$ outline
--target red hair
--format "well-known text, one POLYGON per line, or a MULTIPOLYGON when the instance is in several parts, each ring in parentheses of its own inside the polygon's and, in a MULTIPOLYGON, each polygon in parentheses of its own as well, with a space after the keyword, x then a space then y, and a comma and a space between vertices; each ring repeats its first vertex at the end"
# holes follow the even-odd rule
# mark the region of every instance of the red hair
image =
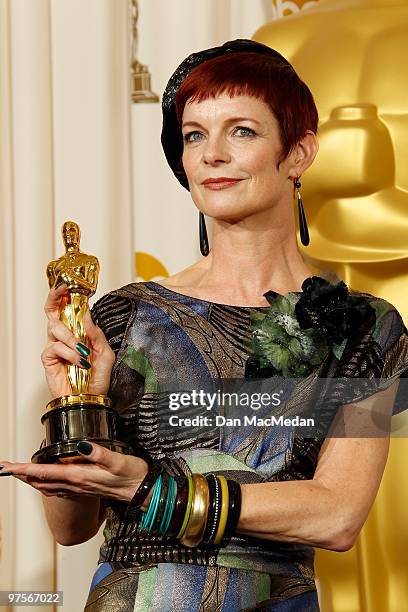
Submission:
POLYGON ((318 120, 318 112, 312 95, 308 87, 300 78, 292 66, 286 60, 270 55, 244 51, 245 52, 230 52, 202 62, 189 73, 178 90, 176 98, 176 113, 180 127, 185 104, 189 101, 202 101, 226 93, 231 97, 235 95, 248 95, 262 100, 269 106, 279 125, 281 145, 281 153, 277 166, 283 161, 305 134, 308 129, 317 134, 318 120))

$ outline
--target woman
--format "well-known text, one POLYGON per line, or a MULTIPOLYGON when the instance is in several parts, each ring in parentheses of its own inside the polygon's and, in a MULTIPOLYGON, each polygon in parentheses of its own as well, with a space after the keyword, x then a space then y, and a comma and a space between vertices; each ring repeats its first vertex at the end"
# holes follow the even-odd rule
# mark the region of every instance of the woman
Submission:
MULTIPOLYGON (((70 546, 90 539, 107 518, 98 566, 85 608, 89 611, 116 610, 236 611, 241 610, 319 610, 313 567, 314 546, 342 552, 352 547, 374 501, 387 458, 389 436, 349 438, 326 434, 336 423, 338 404, 322 391, 319 380, 349 378, 349 385, 336 387, 343 404, 366 409, 358 425, 371 428, 374 399, 388 415, 402 408, 393 406, 399 378, 408 368, 408 336, 399 313, 387 301, 351 289, 333 275, 313 276, 298 250, 292 200, 294 193, 298 200, 302 243, 308 244, 308 232, 300 195, 300 178, 317 156, 317 112, 311 93, 289 64, 279 53, 252 41, 238 40, 188 56, 171 77, 163 98, 163 147, 171 168, 200 211, 201 260, 163 282, 135 282, 101 297, 85 320, 90 348, 79 344, 57 317, 66 286, 51 290, 46 303, 49 340, 42 357, 52 397, 68 393, 63 367, 67 361, 87 368, 92 360, 91 393, 109 393, 120 416, 122 439, 135 447, 134 457, 114 453, 96 444, 81 443, 78 448, 90 464, 41 466, 26 464, 6 464, 10 471, 42 492, 48 524, 58 542, 70 546), (317 424, 309 438, 292 427, 207 425, 170 426, 169 391, 211 389, 214 381, 229 391, 237 381, 255 392, 277 380, 286 397, 259 410, 262 415, 298 415, 317 406, 317 424), (209 249, 203 213, 214 219, 209 249), (381 377, 375 389, 367 383, 381 377)), ((203 416, 199 409, 189 404, 178 416, 203 416)), ((353 412, 347 416, 346 425, 354 425, 353 412)), ((247 414, 251 411, 240 405, 234 409, 247 414)))

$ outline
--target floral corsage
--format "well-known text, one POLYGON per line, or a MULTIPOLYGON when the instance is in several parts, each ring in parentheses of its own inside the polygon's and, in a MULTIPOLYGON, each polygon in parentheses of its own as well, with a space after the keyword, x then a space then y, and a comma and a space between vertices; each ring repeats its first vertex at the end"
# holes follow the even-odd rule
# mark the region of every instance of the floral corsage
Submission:
POLYGON ((306 278, 302 285, 302 292, 291 292, 283 296, 271 290, 264 294, 271 306, 267 310, 251 312, 251 354, 246 363, 245 378, 263 378, 276 375, 288 377, 305 377, 332 352, 340 360, 348 340, 359 335, 374 324, 376 319, 376 311, 364 296, 350 295, 346 284, 342 281, 333 283, 319 276, 306 278))

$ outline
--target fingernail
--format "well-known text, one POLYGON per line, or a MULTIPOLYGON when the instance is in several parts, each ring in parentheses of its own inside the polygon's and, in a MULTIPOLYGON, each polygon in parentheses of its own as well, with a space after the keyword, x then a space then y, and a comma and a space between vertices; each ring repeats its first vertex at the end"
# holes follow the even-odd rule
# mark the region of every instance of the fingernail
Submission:
POLYGON ((13 475, 13 472, 9 471, 3 471, 5 472, 0 472, 0 477, 2 476, 6 476, 13 475))
POLYGON ((93 447, 91 443, 84 441, 82 441, 77 444, 77 450, 83 454, 88 455, 92 453, 93 447))
POLYGON ((82 358, 80 360, 80 364, 87 369, 91 368, 91 365, 86 359, 82 358))
POLYGON ((77 343, 76 346, 77 351, 84 357, 86 357, 90 354, 90 350, 88 347, 81 343, 77 343))
POLYGON ((4 468, 4 465, 0 465, 0 470, 4 468))

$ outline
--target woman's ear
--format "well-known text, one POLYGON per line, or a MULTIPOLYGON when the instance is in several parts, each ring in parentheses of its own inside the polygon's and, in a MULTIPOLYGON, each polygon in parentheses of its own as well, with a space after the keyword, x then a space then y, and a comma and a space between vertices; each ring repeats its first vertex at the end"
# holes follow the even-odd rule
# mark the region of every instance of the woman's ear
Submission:
POLYGON ((307 131, 303 137, 296 145, 290 154, 291 162, 289 169, 289 176, 294 177, 298 177, 302 175, 313 162, 319 149, 318 141, 315 134, 310 130, 307 131))

